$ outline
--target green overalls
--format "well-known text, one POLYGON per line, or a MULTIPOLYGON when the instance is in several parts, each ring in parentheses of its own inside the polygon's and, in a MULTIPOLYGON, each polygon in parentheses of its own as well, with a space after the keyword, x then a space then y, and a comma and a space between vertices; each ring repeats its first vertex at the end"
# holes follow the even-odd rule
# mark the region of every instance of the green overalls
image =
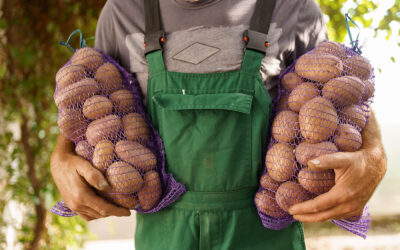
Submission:
MULTIPOLYGON (((149 29, 157 31, 160 26, 153 23, 159 21, 158 4, 147 3, 146 12, 146 39, 147 58, 150 70, 146 103, 148 111, 155 127, 159 132, 165 147, 167 172, 172 172, 177 180, 185 185, 187 192, 174 204, 154 214, 137 214, 137 221, 135 243, 137 250, 186 249, 286 249, 305 249, 301 223, 294 223, 286 229, 275 231, 263 227, 257 213, 253 199, 258 186, 258 177, 263 165, 263 158, 271 106, 271 99, 262 81, 259 71, 264 54, 247 47, 240 70, 220 73, 184 73, 167 71, 165 67, 161 47, 158 42, 161 32, 152 32, 153 36, 147 34, 149 29)), ((250 31, 247 39, 252 39, 254 34, 250 31)))

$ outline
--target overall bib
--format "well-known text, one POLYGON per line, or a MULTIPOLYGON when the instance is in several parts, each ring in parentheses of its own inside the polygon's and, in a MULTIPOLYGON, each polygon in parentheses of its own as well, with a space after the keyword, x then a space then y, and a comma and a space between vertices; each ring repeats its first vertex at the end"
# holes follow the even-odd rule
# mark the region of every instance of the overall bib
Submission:
POLYGON ((255 13, 246 37, 248 41, 240 70, 218 73, 183 73, 166 71, 160 41, 165 39, 162 34, 157 0, 145 0, 146 22, 146 54, 150 71, 146 102, 148 111, 155 127, 159 132, 165 147, 167 172, 172 172, 177 180, 185 185, 187 192, 174 204, 154 214, 137 214, 137 223, 135 239, 136 250, 191 249, 255 249, 305 249, 301 223, 294 223, 286 229, 275 231, 262 227, 253 199, 258 187, 258 178, 262 167, 271 107, 271 99, 263 83, 259 72, 262 59, 265 53, 265 34, 257 32, 253 20, 261 23, 264 31, 268 27, 274 4, 264 7, 266 1, 258 0, 255 13), (254 43, 263 39, 261 46, 254 43), (256 9, 262 7, 262 12, 256 9))

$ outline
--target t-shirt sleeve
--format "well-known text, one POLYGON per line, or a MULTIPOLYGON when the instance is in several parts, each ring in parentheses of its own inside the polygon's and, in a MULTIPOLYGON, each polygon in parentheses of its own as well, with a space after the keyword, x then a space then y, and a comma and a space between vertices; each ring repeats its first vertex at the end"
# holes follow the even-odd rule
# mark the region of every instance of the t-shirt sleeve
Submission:
POLYGON ((108 0, 102 10, 97 23, 95 38, 95 48, 99 49, 104 53, 112 57, 117 60, 116 56, 118 55, 117 50, 117 44, 114 24, 113 1, 108 0))
POLYGON ((324 41, 328 40, 328 37, 326 25, 323 19, 323 15, 321 10, 318 5, 314 0, 304 0, 303 4, 299 12, 296 26, 295 39, 295 51, 293 60, 297 58, 316 47, 320 43, 324 41))

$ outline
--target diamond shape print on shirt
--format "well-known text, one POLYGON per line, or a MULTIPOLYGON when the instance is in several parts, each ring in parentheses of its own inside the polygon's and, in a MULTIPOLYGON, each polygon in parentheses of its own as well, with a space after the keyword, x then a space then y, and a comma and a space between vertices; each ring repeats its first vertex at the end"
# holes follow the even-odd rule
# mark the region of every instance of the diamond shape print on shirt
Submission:
POLYGON ((193 44, 184 49, 172 57, 175 60, 179 60, 188 63, 196 65, 220 51, 220 49, 215 47, 214 47, 204 44, 197 42, 193 44))

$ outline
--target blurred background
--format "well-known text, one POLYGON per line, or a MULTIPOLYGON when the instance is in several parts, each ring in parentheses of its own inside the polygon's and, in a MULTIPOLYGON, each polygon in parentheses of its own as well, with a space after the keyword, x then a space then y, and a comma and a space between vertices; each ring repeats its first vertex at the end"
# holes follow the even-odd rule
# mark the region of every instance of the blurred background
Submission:
MULTIPOLYGON (((48 211, 60 197, 49 172, 49 158, 59 131, 57 127, 57 109, 53 100, 55 85, 54 78, 57 71, 71 56, 73 52, 57 44, 61 40, 65 41, 70 32, 78 28, 88 37, 95 34, 96 23, 102 7, 106 1, 92 0, 83 1, 73 0, 0 0, 0 249, 133 249, 134 215, 125 219, 111 217, 87 223, 77 217, 71 218, 58 217, 48 211)), ((384 144, 388 158, 388 170, 386 176, 370 201, 370 210, 372 218, 372 226, 367 240, 354 236, 329 222, 305 224, 306 242, 308 249, 400 249, 400 166, 400 115, 395 105, 400 89, 400 81, 397 75, 400 65, 400 0, 371 1, 363 0, 318 0, 328 26, 330 39, 349 44, 343 13, 349 13, 361 28, 360 41, 364 55, 370 60, 375 69, 376 81, 376 89, 373 107, 381 127, 384 144)), ((352 27, 353 36, 359 31, 352 27)))

